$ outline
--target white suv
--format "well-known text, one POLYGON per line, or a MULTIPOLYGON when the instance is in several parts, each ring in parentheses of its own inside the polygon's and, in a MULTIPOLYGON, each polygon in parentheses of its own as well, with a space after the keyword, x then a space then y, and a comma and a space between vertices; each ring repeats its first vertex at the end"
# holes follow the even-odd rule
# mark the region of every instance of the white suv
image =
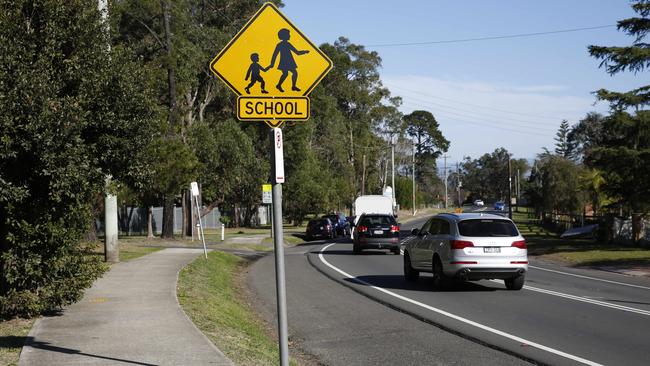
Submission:
POLYGON ((519 290, 523 287, 528 266, 527 249, 526 243, 512 221, 500 215, 473 213, 462 213, 460 214, 441 214, 433 217, 424 224, 421 229, 413 229, 412 234, 415 238, 407 243, 404 252, 404 275, 407 281, 416 281, 420 272, 432 272, 436 288, 447 284, 450 279, 469 280, 494 279, 503 279, 508 290, 519 290))

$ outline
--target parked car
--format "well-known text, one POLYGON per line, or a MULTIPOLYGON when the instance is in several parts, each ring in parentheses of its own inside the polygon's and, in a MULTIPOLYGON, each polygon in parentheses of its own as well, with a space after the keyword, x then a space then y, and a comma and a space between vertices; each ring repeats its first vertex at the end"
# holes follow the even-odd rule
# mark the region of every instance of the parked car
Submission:
POLYGON ((348 236, 350 232, 351 225, 347 220, 345 214, 338 212, 340 213, 334 213, 327 215, 325 215, 322 217, 330 219, 334 226, 336 235, 348 236))
POLYGON ((473 202, 474 206, 484 206, 484 202, 480 199, 478 199, 473 202))
POLYGON ((507 218, 493 214, 469 213, 458 214, 439 214, 430 219, 419 229, 413 229, 412 234, 417 236, 406 244, 404 252, 404 275, 407 281, 416 281, 420 272, 432 272, 436 288, 449 284, 451 279, 464 280, 503 279, 508 290, 519 290, 523 287, 528 266, 527 249, 526 243, 513 222, 507 218))
POLYGON ((334 225, 332 223, 329 218, 318 218, 309 221, 306 230, 306 238, 308 242, 316 238, 332 239, 336 237, 334 225))
POLYGON ((505 203, 502 201, 496 201, 494 205, 494 209, 500 211, 504 211, 505 209, 505 203))
POLYGON ((395 254, 400 255, 399 225, 392 215, 384 214, 362 214, 358 219, 356 224, 353 229, 353 250, 354 254, 360 254, 363 249, 388 249, 395 254))

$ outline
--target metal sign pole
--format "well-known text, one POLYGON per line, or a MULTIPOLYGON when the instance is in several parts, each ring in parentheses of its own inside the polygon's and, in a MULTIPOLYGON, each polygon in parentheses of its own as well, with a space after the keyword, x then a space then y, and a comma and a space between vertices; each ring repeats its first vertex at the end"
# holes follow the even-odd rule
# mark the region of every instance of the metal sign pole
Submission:
POLYGON ((198 219, 198 231, 197 233, 200 240, 202 240, 204 251, 204 255, 207 260, 207 251, 203 229, 201 219, 201 215, 199 202, 198 198, 200 194, 197 182, 191 182, 190 186, 192 195, 195 200, 198 219))
POLYGON ((272 180, 273 214, 273 220, 274 234, 273 238, 275 253, 276 279, 277 304, 278 320, 280 363, 283 366, 289 366, 288 337, 288 332, 286 302, 285 273, 283 238, 282 209, 282 187, 281 182, 284 182, 282 138, 282 132, 278 127, 271 129, 271 142, 273 147, 272 160, 274 163, 274 179, 272 180))

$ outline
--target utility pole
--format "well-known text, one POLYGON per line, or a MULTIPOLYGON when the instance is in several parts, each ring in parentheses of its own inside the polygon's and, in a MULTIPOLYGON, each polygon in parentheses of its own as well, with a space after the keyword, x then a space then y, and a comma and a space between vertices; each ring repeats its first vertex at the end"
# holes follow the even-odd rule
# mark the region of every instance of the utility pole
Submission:
POLYGON ((516 191, 515 196, 516 194, 517 203, 516 210, 518 213, 518 209, 520 202, 520 171, 518 167, 517 169, 517 173, 515 177, 516 191))
POLYGON ((459 164, 457 161, 456 165, 457 171, 457 185, 458 203, 458 207, 462 209, 462 205, 460 189, 462 185, 462 183, 460 179, 460 173, 459 164))
MULTIPOLYGON (((104 232, 105 238, 104 242, 105 256, 105 261, 113 263, 119 262, 118 226, 117 203, 117 196, 111 192, 111 185, 112 177, 109 175, 105 177, 105 209, 104 232)), ((99 10, 102 22, 102 29, 108 35, 110 32, 109 25, 107 0, 98 0, 98 10, 99 10)), ((111 46, 109 41, 106 46, 110 56, 111 46)))
POLYGON ((393 203, 392 201, 393 209, 393 210, 395 214, 396 202, 396 195, 395 178, 395 174, 394 153, 394 149, 395 143, 394 145, 393 137, 391 137, 391 168, 392 172, 391 175, 392 193, 392 197, 393 203))
POLYGON ((363 154, 363 161, 362 178, 361 196, 365 195, 365 184, 366 166, 366 156, 367 155, 363 154))
POLYGON ((509 218, 512 219, 512 181, 511 160, 509 155, 508 164, 508 204, 509 218))
POLYGON ((444 208, 447 209, 448 207, 448 178, 447 165, 447 161, 448 155, 443 155, 444 161, 444 179, 445 193, 444 208))
POLYGON ((413 166, 413 170, 412 191, 412 215, 414 216, 416 212, 415 205, 416 207, 416 192, 415 171, 415 144, 413 144, 413 157, 412 162, 413 166))

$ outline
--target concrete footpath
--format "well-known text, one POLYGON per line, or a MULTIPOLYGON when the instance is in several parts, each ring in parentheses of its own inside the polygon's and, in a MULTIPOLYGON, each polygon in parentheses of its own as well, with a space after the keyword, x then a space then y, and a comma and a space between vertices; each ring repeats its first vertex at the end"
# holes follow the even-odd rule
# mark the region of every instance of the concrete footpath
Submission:
POLYGON ((41 318, 34 325, 22 350, 19 366, 44 365, 116 365, 122 364, 141 365, 232 365, 231 361, 199 331, 180 308, 176 295, 177 274, 182 267, 203 253, 202 249, 176 249, 170 248, 127 262, 116 264, 86 292, 82 300, 64 310, 61 315, 41 318))

